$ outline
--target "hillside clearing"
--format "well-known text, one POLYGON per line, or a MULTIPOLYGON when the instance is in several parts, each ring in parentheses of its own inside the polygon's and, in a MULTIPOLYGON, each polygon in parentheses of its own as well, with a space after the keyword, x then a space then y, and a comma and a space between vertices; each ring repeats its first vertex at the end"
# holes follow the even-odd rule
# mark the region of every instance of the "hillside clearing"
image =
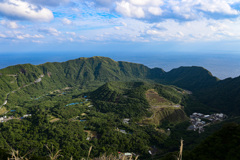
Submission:
POLYGON ((154 89, 150 89, 145 92, 146 98, 151 107, 148 111, 152 112, 152 116, 151 117, 147 117, 142 120, 141 123, 146 124, 151 124, 160 125, 164 119, 170 122, 176 122, 183 121, 187 119, 187 117, 180 104, 175 104, 172 102, 159 95, 154 89))

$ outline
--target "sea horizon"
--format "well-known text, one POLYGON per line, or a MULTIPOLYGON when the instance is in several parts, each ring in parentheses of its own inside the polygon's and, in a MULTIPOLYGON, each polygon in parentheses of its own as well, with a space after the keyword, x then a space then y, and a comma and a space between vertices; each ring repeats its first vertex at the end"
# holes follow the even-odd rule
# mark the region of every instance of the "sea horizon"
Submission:
POLYGON ((0 56, 0 69, 6 68, 6 67, 20 64, 24 64, 29 63, 35 65, 42 64, 48 62, 64 62, 69 60, 76 59, 82 57, 88 57, 99 56, 108 57, 116 61, 125 61, 135 63, 139 63, 144 65, 150 68, 156 68, 154 67, 160 68, 167 72, 175 68, 178 68, 182 66, 199 66, 204 68, 208 70, 215 76, 220 79, 233 78, 240 76, 240 55, 236 54, 217 54, 185 53, 147 53, 129 54, 113 53, 115 54, 104 52, 106 53, 86 52, 78 52, 80 53, 74 52, 70 53, 64 52, 60 53, 56 53, 50 52, 52 53, 5 53, 7 54, 1 53, 0 56))

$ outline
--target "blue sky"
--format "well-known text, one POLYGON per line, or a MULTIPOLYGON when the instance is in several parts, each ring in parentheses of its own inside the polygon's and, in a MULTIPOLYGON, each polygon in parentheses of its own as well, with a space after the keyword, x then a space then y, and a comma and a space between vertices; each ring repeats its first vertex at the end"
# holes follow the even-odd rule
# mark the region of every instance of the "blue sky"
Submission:
POLYGON ((172 52, 233 53, 240 54, 240 0, 138 0, 0 0, 0 53, 5 53, 14 52, 18 53, 35 52, 92 52, 114 52, 119 51, 131 53, 148 52, 154 53, 165 52, 172 52))

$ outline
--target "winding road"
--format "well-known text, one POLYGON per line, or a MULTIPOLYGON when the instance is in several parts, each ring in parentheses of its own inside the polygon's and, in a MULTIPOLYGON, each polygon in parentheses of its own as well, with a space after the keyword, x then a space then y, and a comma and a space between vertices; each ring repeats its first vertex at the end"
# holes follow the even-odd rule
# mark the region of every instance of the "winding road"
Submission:
POLYGON ((27 87, 36 83, 37 83, 41 82, 43 77, 44 77, 44 75, 40 75, 40 78, 36 79, 35 81, 21 87, 19 87, 19 88, 8 93, 7 92, 6 99, 5 98, 4 102, 0 107, 0 109, 7 104, 9 96, 11 93, 14 93, 19 90, 23 88, 27 87))

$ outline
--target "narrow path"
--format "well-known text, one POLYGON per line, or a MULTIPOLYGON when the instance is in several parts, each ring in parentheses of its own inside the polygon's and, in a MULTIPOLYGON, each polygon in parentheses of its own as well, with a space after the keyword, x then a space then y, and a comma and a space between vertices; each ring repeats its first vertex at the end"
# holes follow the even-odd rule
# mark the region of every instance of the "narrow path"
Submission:
POLYGON ((19 87, 19 88, 8 93, 7 92, 6 98, 4 102, 0 107, 0 109, 7 104, 9 96, 11 93, 14 93, 19 90, 23 88, 27 87, 36 83, 37 83, 41 82, 43 77, 44 77, 44 75, 40 75, 40 78, 36 79, 35 81, 21 87, 19 87))

